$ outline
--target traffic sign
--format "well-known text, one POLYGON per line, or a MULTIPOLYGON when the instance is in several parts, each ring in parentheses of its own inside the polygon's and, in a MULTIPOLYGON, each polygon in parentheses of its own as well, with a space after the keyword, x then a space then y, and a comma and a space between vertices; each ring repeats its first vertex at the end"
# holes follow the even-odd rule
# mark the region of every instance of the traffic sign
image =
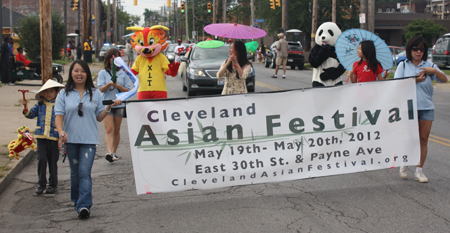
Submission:
POLYGON ((257 23, 260 23, 261 21, 261 23, 266 21, 264 20, 266 19, 257 19, 253 20, 257 23))

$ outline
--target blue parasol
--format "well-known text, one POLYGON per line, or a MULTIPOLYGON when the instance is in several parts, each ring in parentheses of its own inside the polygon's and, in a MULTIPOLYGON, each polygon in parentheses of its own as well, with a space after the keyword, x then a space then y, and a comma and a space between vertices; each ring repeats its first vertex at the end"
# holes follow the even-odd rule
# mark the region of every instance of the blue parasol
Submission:
POLYGON ((389 48, 385 42, 380 38, 376 35, 366 30, 360 29, 350 29, 343 32, 338 38, 336 42, 335 47, 337 57, 346 70, 352 71, 354 62, 359 61, 360 59, 357 54, 357 50, 361 41, 370 40, 374 43, 376 51, 376 57, 378 61, 381 65, 384 70, 393 69, 392 54, 389 48))

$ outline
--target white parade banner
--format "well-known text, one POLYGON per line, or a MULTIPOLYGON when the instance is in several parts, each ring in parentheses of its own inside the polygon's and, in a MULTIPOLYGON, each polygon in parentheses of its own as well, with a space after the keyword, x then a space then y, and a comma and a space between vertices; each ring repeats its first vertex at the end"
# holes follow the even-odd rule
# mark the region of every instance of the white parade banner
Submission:
POLYGON ((351 173, 398 167, 402 165, 418 165, 420 158, 420 146, 418 132, 415 80, 410 79, 362 83, 325 88, 319 88, 270 93, 260 93, 184 99, 170 99, 154 101, 131 101, 127 103, 128 124, 130 143, 137 193, 142 194, 179 191, 193 189, 211 189, 231 186, 283 181, 351 173))

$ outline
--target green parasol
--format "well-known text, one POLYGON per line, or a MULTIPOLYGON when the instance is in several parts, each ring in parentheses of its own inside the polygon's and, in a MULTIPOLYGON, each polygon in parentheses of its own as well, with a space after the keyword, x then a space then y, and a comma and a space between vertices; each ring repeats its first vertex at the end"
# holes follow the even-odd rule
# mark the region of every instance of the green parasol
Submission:
POLYGON ((247 52, 248 54, 248 52, 255 53, 259 46, 259 43, 256 41, 253 41, 245 43, 245 45, 247 52))
POLYGON ((220 47, 224 45, 224 42, 216 40, 211 40, 207 41, 204 41, 197 43, 197 46, 201 48, 216 48, 220 47))

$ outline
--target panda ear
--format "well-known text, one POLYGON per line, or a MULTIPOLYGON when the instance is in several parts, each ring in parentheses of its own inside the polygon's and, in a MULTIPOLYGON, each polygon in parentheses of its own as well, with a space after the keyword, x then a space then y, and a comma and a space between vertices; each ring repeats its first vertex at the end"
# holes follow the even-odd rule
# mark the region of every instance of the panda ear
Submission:
POLYGON ((342 32, 342 28, 341 24, 337 23, 336 24, 339 28, 342 32))

